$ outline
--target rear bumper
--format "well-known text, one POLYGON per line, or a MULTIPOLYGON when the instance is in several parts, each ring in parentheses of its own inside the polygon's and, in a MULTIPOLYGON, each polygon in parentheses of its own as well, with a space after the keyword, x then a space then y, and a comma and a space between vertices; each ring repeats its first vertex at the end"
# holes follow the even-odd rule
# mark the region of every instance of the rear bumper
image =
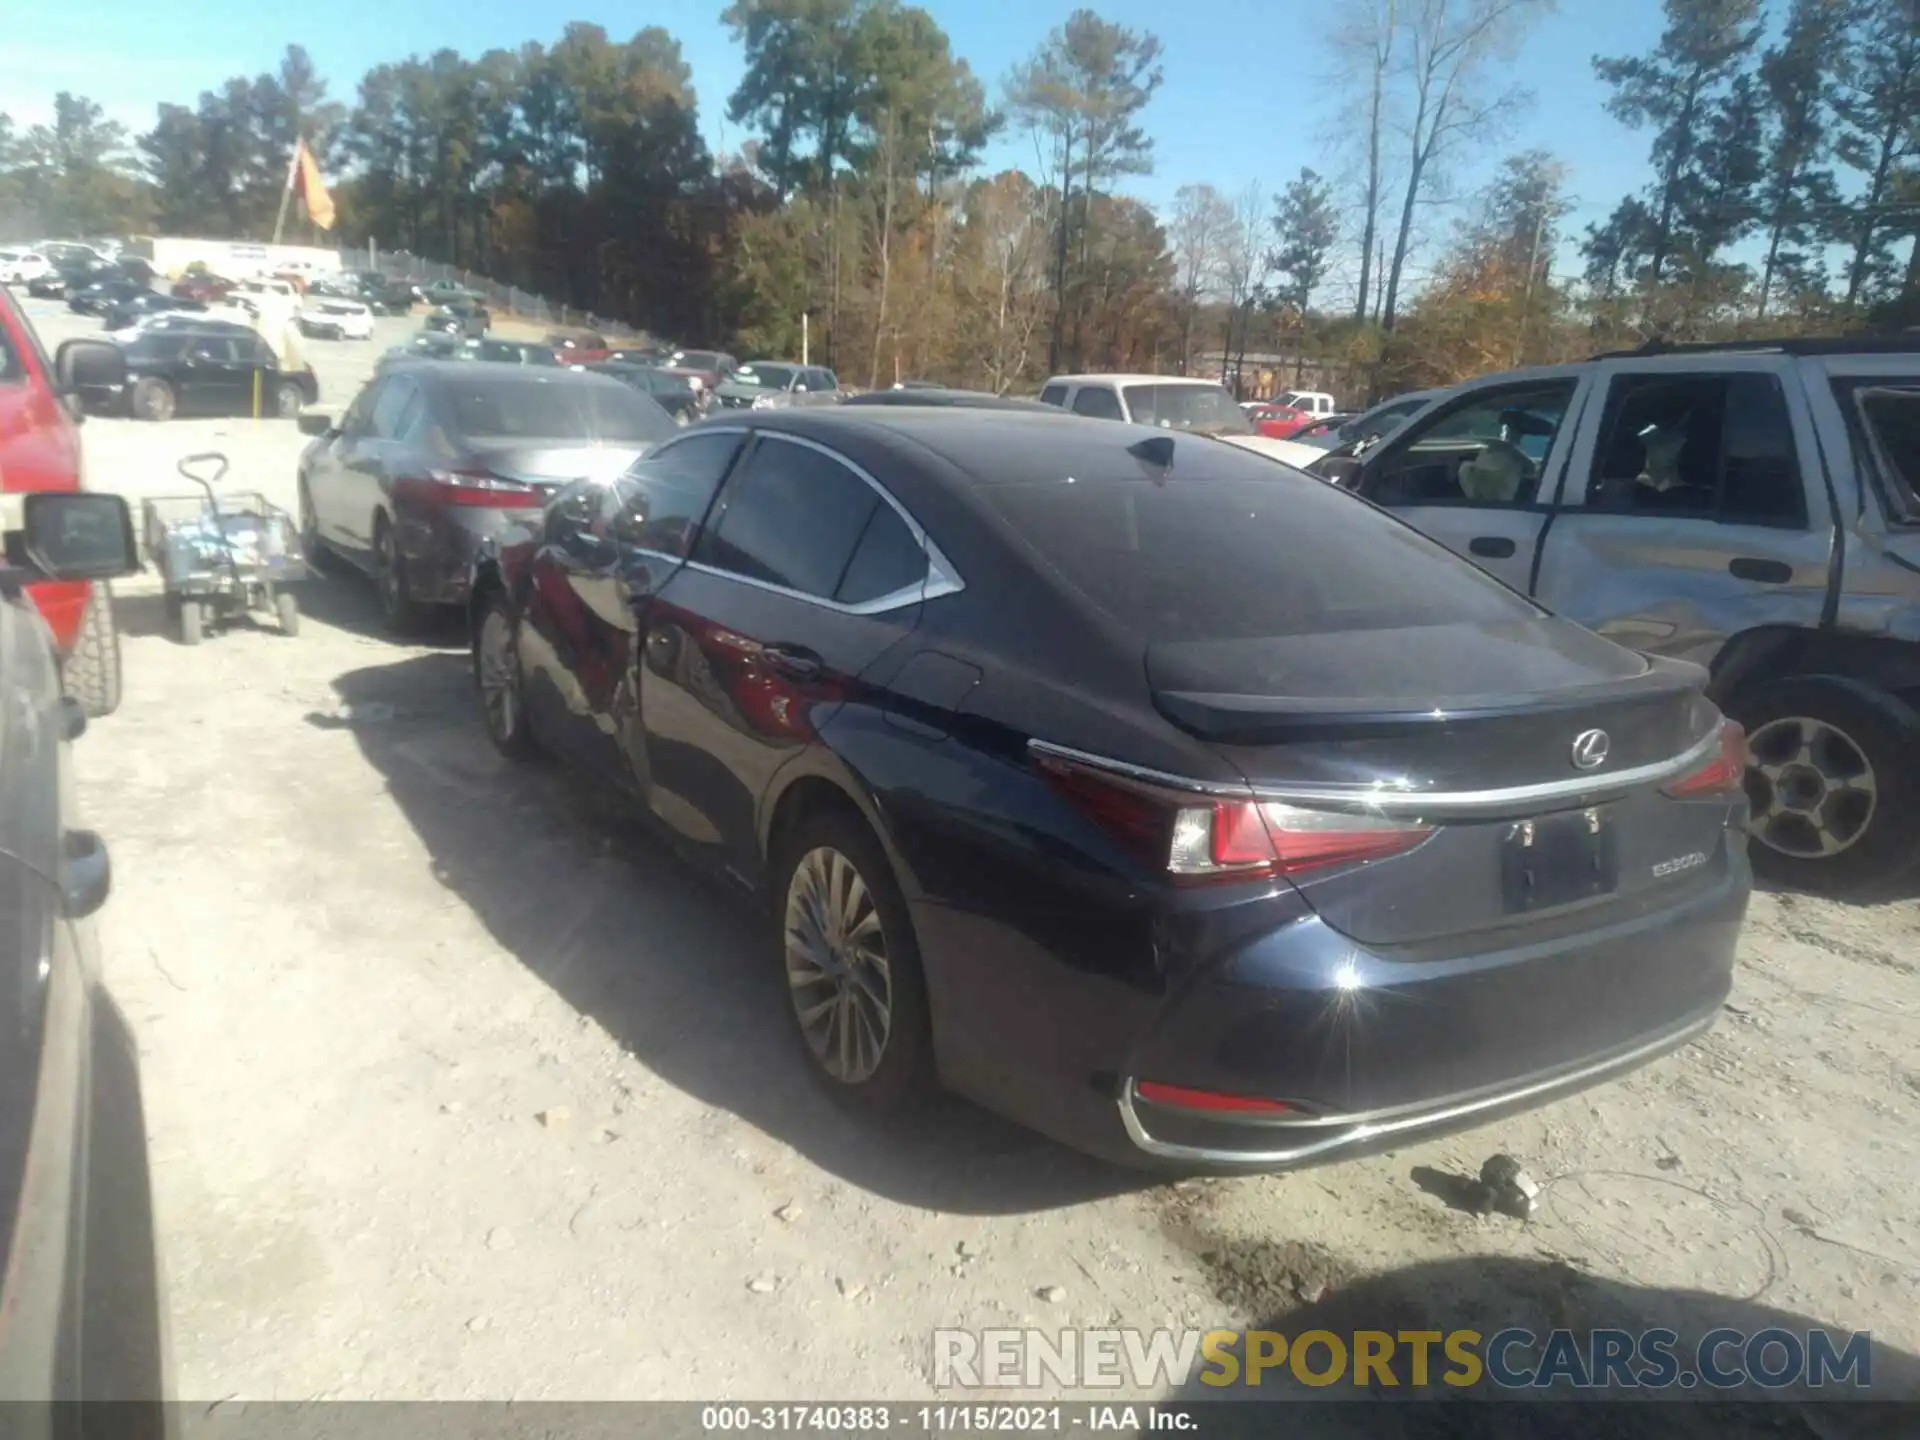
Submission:
POLYGON ((410 596, 426 605, 463 605, 469 591, 473 563, 482 544, 539 519, 540 509, 516 510, 457 507, 435 508, 402 508, 396 517, 395 537, 405 568, 410 596))
POLYGON ((1344 1159, 1473 1126, 1618 1076, 1684 1043, 1708 1027, 1731 987, 1736 946, 1752 882, 1737 838, 1713 867, 1609 922, 1570 911, 1552 922, 1487 933, 1444 955, 1359 945, 1303 907, 1279 913, 1197 964, 1182 963, 1176 929, 1158 925, 1155 943, 1169 975, 1185 975, 1162 992, 1060 963, 1060 949, 938 904, 915 907, 931 992, 945 1002, 934 1018, 943 1074, 954 1087, 1060 1141, 1120 1163, 1153 1168, 1269 1171, 1344 1159), (1247 1113, 1153 1103, 1139 1093, 1141 1082, 1282 1103, 1284 1111, 1247 1113))

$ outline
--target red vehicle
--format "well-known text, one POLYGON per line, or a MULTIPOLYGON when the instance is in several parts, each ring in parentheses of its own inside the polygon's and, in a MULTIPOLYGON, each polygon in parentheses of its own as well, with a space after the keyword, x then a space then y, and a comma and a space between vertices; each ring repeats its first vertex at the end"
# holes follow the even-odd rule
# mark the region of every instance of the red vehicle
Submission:
POLYGON ((559 330, 546 335, 545 344, 552 348, 556 360, 562 365, 584 365, 601 363, 611 358, 612 352, 605 339, 596 332, 584 330, 559 330))
POLYGON ((171 286, 170 294, 177 299, 211 303, 224 299, 235 287, 234 283, 210 273, 187 274, 171 286))
MULTIPOLYGON (((76 423, 56 388, 53 367, 33 330, 5 288, 0 288, 0 492, 73 491, 82 488, 82 452, 76 423)), ((28 591, 53 633, 65 690, 92 716, 107 715, 119 706, 122 660, 107 587, 83 581, 49 582, 31 586, 28 591)), ((2 528, 13 528, 11 505, 4 505, 2 528)))
POLYGON ((1271 438, 1286 439, 1292 437, 1297 431, 1319 418, 1310 412, 1275 404, 1262 406, 1248 413, 1258 433, 1271 438))
POLYGON ((697 380, 702 391, 708 396, 739 367, 735 357, 724 352, 697 350, 678 350, 671 355, 665 368, 670 372, 688 380, 697 380))

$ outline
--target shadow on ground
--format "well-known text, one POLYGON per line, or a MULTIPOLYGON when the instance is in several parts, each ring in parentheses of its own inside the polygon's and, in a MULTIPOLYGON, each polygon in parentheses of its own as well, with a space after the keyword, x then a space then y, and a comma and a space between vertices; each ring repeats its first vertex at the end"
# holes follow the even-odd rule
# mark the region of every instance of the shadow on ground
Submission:
POLYGON ((315 726, 349 728, 432 856, 439 880, 474 910, 498 941, 583 1015, 590 1015, 652 1072, 699 1100, 735 1113, 850 1183, 895 1201, 941 1211, 987 1214, 1033 1211, 1145 1187, 1148 1178, 1096 1163, 957 1100, 907 1124, 882 1128, 846 1116, 812 1082, 788 1014, 768 922, 744 893, 687 866, 635 818, 632 807, 546 760, 515 766, 499 759, 486 739, 464 654, 436 652, 337 677, 339 712, 307 717, 315 726), (379 721, 340 720, 338 714, 380 716, 379 721))
MULTIPOLYGON (((1196 1378, 1180 1394, 1181 1401, 1272 1400, 1286 1407, 1276 1413, 1263 1405, 1224 1408, 1201 1416, 1201 1431, 1211 1437, 1287 1434, 1320 1437, 1448 1437, 1452 1440, 1691 1440, 1727 1436, 1775 1436, 1806 1440, 1887 1440, 1920 1434, 1920 1358, 1877 1344, 1871 1357, 1870 1387, 1830 1381, 1823 1391, 1712 1390, 1703 1384, 1654 1390, 1569 1393, 1503 1390, 1486 1380, 1468 1390, 1432 1382, 1424 1392, 1410 1389, 1411 1361, 1404 1345, 1395 1358, 1401 1386, 1356 1387, 1350 1366, 1336 1385, 1308 1387, 1281 1367, 1264 1372, 1261 1385, 1214 1386, 1196 1378)), ((1351 1341, 1355 1332, 1478 1331, 1485 1340, 1510 1327, 1524 1328, 1543 1341, 1556 1328, 1585 1333, 1608 1326, 1639 1334, 1656 1327, 1675 1331, 1679 1373, 1692 1372, 1701 1337, 1724 1326, 1750 1336, 1775 1327, 1805 1339, 1810 1330, 1828 1329, 1837 1350, 1845 1349, 1843 1326, 1749 1301, 1688 1290, 1643 1287, 1586 1274, 1561 1263, 1514 1257, 1478 1256, 1427 1263, 1353 1281, 1316 1302, 1261 1316, 1255 1326, 1293 1338, 1317 1329, 1351 1341)), ((1543 1351, 1518 1346, 1507 1353, 1514 1367, 1532 1372, 1543 1351)), ((1436 1343, 1428 1377, 1435 1382, 1453 1369, 1436 1343)), ((1328 1368, 1328 1350, 1320 1342, 1309 1348, 1312 1374, 1328 1368)), ((1721 1367, 1739 1363, 1739 1345, 1714 1353, 1721 1367)))
MULTIPOLYGON (((431 615, 417 633, 397 638, 385 627, 371 580, 335 565, 286 587, 297 599, 302 618, 355 634, 400 643, 464 648, 466 641, 463 617, 453 608, 431 615)), ((123 636, 157 636, 181 644, 177 607, 159 591, 114 592, 114 619, 123 636)), ((232 623, 278 634, 278 620, 272 612, 252 612, 232 623)))

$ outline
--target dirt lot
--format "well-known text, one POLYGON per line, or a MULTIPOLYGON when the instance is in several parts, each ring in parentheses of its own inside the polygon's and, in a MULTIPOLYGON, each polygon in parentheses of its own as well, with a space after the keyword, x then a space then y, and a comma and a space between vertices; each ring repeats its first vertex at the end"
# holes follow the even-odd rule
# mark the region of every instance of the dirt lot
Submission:
MULTIPOLYGON (((108 978, 139 1038, 178 1393, 200 1398, 911 1397, 929 1389, 929 1332, 938 1325, 1474 1324, 1642 1322, 1756 1327, 1762 1314, 1872 1331, 1897 1352, 1920 1349, 1920 1249, 1912 1240, 1920 1106, 1920 900, 1863 909, 1784 895, 1756 899, 1733 1004, 1707 1039, 1623 1082, 1460 1138, 1291 1177, 1160 1185, 1092 1164, 959 1104, 900 1136, 857 1128, 801 1083, 758 925, 551 767, 507 768, 485 744, 457 642, 401 646, 378 634, 370 595, 349 580, 314 581, 300 638, 241 631, 189 650, 168 638, 146 578, 121 587, 127 701, 78 746, 85 802, 113 848, 117 889, 102 928, 108 978), (1545 1209, 1527 1226, 1452 1209, 1447 1181, 1500 1150, 1548 1184, 1545 1209)), ((300 436, 286 423, 92 421, 85 429, 91 484, 135 495, 168 491, 178 455, 218 447, 235 457, 234 479, 290 505, 300 436)), ((344 400, 401 321, 370 346, 315 346, 326 397, 344 400)), ((53 307, 36 307, 50 345, 77 328, 53 307)))

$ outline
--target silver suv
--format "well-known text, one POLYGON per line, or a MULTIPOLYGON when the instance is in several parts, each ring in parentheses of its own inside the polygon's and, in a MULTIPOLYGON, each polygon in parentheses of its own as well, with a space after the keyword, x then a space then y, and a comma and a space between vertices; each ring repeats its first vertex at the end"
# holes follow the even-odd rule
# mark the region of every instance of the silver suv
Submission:
POLYGON ((1641 651, 1689 659, 1710 667, 1714 698, 1749 730, 1753 865, 1776 882, 1822 890, 1878 889, 1920 861, 1920 341, 1759 341, 1719 347, 1660 346, 1472 380, 1365 454, 1339 449, 1308 467, 1388 509, 1551 609, 1641 651))

